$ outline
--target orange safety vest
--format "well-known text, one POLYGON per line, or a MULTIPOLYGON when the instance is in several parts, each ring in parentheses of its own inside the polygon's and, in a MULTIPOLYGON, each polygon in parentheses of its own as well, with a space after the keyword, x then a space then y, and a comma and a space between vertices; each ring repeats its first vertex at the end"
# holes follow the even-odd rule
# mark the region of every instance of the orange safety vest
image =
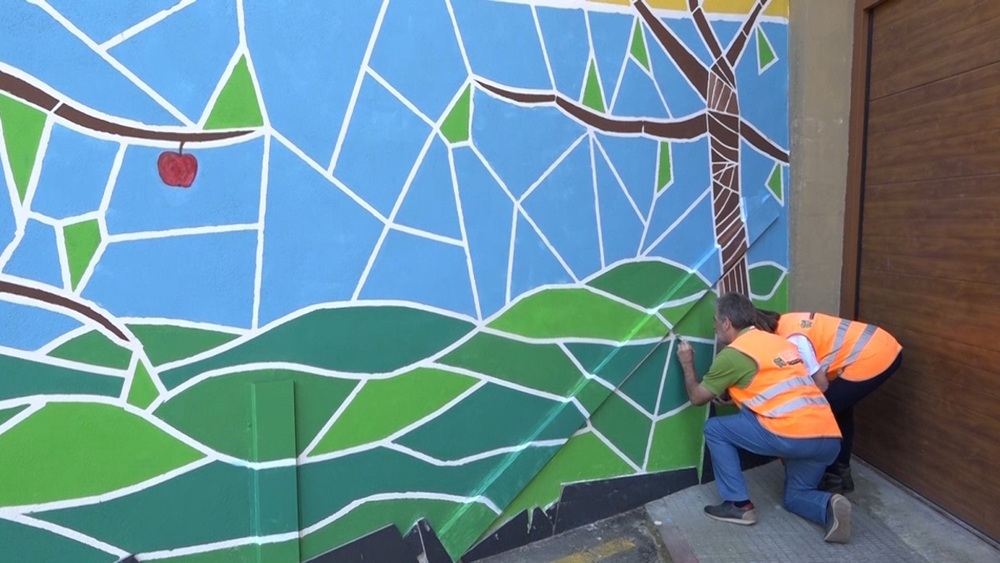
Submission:
POLYGON ((864 381, 883 373, 896 359, 902 348, 896 339, 886 331, 874 325, 840 318, 820 313, 799 313, 782 314, 778 323, 777 334, 786 338, 792 335, 804 335, 811 343, 821 366, 827 370, 827 379, 832 380, 839 376, 848 381, 864 381))
POLYGON ((843 437, 828 402, 808 373, 795 345, 776 335, 752 328, 737 337, 729 346, 750 357, 757 364, 757 371, 747 388, 730 387, 728 391, 735 404, 741 408, 747 408, 755 414, 763 427, 774 434, 790 438, 843 437))

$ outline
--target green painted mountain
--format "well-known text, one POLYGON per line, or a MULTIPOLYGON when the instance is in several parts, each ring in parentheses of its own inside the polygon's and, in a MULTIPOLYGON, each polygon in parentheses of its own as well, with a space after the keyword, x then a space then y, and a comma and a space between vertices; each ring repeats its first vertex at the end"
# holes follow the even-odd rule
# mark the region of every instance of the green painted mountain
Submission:
POLYGON ((213 377, 203 380, 172 397, 156 408, 155 415, 196 440, 220 452, 242 459, 260 461, 270 460, 273 456, 266 453, 261 457, 255 448, 249 429, 253 425, 254 407, 250 389, 253 383, 291 380, 294 386, 294 411, 287 414, 294 418, 296 447, 296 453, 302 453, 326 422, 358 384, 357 381, 333 378, 287 370, 257 370, 213 377))
POLYGON ((87 366, 81 364, 79 370, 0 354, 0 400, 39 395, 93 395, 115 397, 120 396, 124 382, 123 378, 86 372, 87 366))
POLYGON ((202 458, 202 454, 142 418, 114 405, 99 403, 49 403, 0 436, 0 458, 18 462, 0 464, 0 506, 35 504, 90 496, 109 492, 153 478, 202 458), (98 460, 85 463, 80 460, 98 460))
POLYGON ((686 299, 709 289, 709 285, 696 273, 687 271, 679 266, 656 260, 647 260, 624 263, 602 273, 587 283, 591 286, 607 292, 647 309, 657 307, 666 302, 686 299))
POLYGON ((200 374, 212 370, 257 362, 289 362, 330 370, 353 373, 383 373, 393 371, 434 354, 469 332, 474 327, 470 322, 416 308, 400 306, 348 306, 339 308, 319 309, 271 327, 252 338, 237 340, 222 350, 196 361, 162 372, 160 376, 165 386, 171 389, 200 374))

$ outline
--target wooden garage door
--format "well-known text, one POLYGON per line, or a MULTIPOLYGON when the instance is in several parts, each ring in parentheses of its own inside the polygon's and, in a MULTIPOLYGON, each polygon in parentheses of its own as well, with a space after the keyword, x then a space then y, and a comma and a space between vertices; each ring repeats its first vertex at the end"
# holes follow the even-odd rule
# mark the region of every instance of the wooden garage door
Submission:
POLYGON ((903 368, 889 383, 858 407, 855 453, 990 537, 1000 540, 1000 0, 885 0, 858 21, 866 22, 870 50, 855 57, 868 60, 867 117, 862 166, 860 255, 856 309, 859 318, 885 327, 905 345, 903 368))

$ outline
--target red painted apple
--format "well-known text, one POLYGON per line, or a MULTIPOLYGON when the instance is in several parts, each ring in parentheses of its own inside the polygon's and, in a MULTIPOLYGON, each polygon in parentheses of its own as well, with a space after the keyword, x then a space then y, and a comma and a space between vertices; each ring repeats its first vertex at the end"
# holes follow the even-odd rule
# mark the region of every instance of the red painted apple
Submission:
POLYGON ((182 144, 178 152, 166 151, 159 156, 157 164, 159 174, 162 180, 166 185, 170 186, 187 188, 191 186, 196 176, 198 167, 197 159, 191 154, 183 154, 183 145, 182 144))

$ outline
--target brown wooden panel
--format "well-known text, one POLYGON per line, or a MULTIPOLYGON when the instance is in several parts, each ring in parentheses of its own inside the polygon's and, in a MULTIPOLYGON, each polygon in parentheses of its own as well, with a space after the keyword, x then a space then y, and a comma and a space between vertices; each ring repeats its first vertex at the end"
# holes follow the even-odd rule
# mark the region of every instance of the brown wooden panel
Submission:
POLYGON ((1000 262, 1000 245, 987 240, 938 237, 927 237, 919 228, 892 236, 865 236, 863 243, 863 251, 882 252, 911 257, 919 257, 928 260, 959 258, 966 261, 965 265, 972 261, 1000 262))
POLYGON ((994 31, 1000 28, 1000 2, 993 0, 894 0, 879 7, 875 12, 872 42, 871 81, 870 98, 877 99, 980 67, 1000 59, 1000 35, 994 31))
POLYGON ((1000 61, 988 66, 872 102, 869 107, 866 182, 871 184, 959 177, 1000 173, 1000 135, 995 134, 1000 127, 1000 114, 997 110, 997 102, 1000 98, 1000 61))
POLYGON ((878 246, 877 242, 866 239, 862 249, 862 272, 870 271, 891 274, 903 274, 914 273, 937 279, 945 279, 984 283, 989 283, 1000 279, 1000 260, 983 260, 974 249, 989 244, 989 240, 965 241, 965 245, 969 252, 951 255, 944 253, 938 253, 934 255, 912 255, 902 254, 891 245, 878 246), (968 244, 974 242, 979 244, 968 244))
POLYGON ((999 196, 997 188, 1000 184, 1000 176, 995 174, 904 182, 895 182, 879 184, 870 183, 865 186, 866 209, 870 204, 877 204, 883 202, 925 201, 930 200, 942 206, 951 206, 965 199, 995 197, 999 196), (942 198, 942 194, 947 194, 947 198, 942 198))
POLYGON ((902 233, 914 233, 919 232, 921 236, 930 237, 977 239, 996 240, 1000 229, 1000 220, 984 220, 968 222, 964 222, 948 219, 934 219, 915 221, 908 218, 900 219, 885 219, 874 221, 866 216, 863 228, 865 236, 896 236, 902 233))

